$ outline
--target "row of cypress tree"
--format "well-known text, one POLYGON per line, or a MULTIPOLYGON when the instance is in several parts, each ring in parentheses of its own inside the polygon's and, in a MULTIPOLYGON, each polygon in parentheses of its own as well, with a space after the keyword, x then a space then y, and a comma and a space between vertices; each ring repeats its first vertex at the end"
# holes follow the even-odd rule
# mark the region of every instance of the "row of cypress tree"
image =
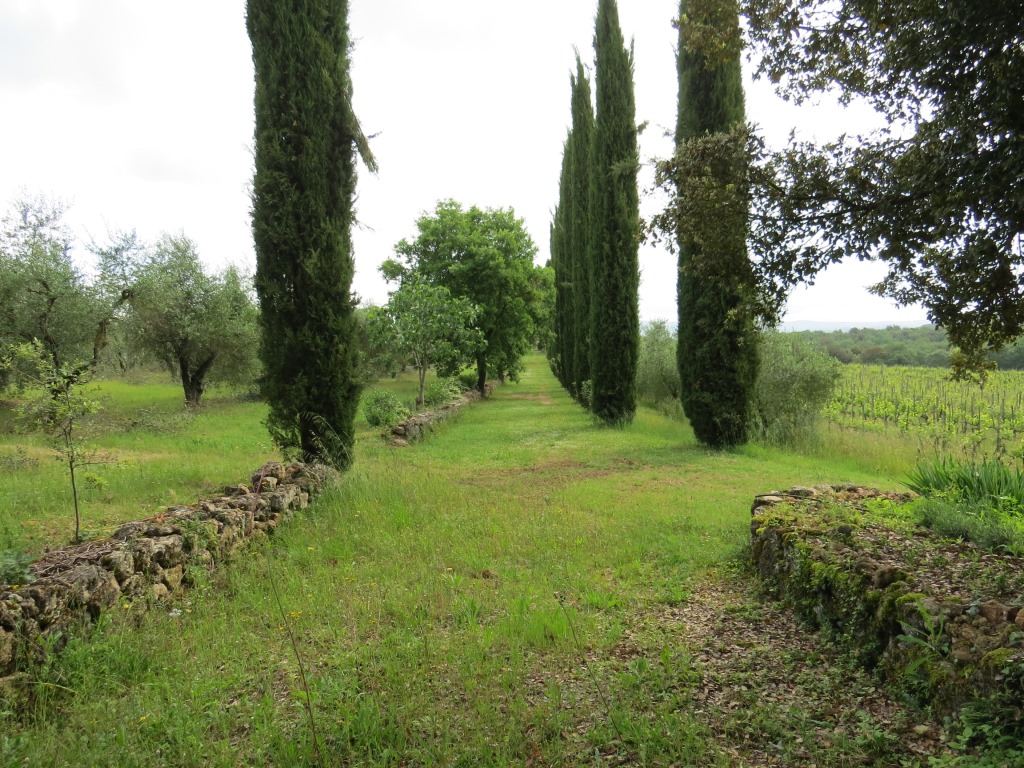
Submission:
MULTIPOLYGON (((552 224, 551 251, 556 278, 555 341, 550 352, 552 366, 564 388, 608 424, 629 423, 636 407, 635 379, 638 350, 638 238, 637 149, 631 53, 625 49, 614 0, 599 0, 595 37, 597 109, 595 118, 590 99, 590 84, 578 54, 572 85, 572 120, 563 155, 559 201, 552 224)), ((699 237, 681 225, 674 229, 679 253, 677 358, 682 384, 681 403, 699 441, 718 449, 746 442, 750 408, 759 362, 753 298, 756 287, 746 248, 746 217, 720 222, 713 237, 699 237)), ((677 157, 693 151, 707 137, 725 134, 746 123, 739 54, 738 11, 735 0, 697 3, 681 0, 679 11, 677 157)), ((742 184, 742 167, 723 161, 701 171, 705 186, 726 190, 742 184)), ((686 180, 675 178, 680 195, 686 180)))
POLYGON ((631 422, 636 408, 635 378, 639 346, 638 286, 639 200, 637 185, 638 158, 632 52, 625 47, 615 0, 599 0, 594 41, 596 64, 596 115, 591 99, 591 84, 579 55, 575 74, 571 78, 572 123, 563 154, 559 201, 552 224, 551 250, 556 282, 555 322, 556 338, 550 354, 554 371, 564 387, 608 425, 631 422))

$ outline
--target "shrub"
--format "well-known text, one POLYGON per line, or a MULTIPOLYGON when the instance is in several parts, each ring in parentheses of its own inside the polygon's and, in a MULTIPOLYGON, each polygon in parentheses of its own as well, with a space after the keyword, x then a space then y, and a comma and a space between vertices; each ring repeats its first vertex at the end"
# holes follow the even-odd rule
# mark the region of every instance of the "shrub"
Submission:
POLYGON ((755 390, 754 403, 751 417, 753 433, 763 441, 779 445, 791 445, 808 435, 814 429, 823 409, 831 399, 836 385, 841 375, 841 365, 819 346, 796 335, 771 331, 763 334, 761 344, 761 364, 755 390))
POLYGON ((458 374, 457 379, 463 390, 472 390, 476 389, 478 380, 478 375, 475 369, 462 371, 458 374))
POLYGON ((20 553, 11 551, 2 551, 0 555, 0 584, 11 585, 17 584, 22 585, 30 583, 36 579, 29 567, 30 558, 20 553))
POLYGON ((424 405, 427 407, 436 407, 452 401, 460 397, 463 390, 461 382, 455 379, 449 378, 440 378, 433 381, 426 386, 424 394, 424 405))
POLYGON ((383 390, 370 390, 363 395, 362 400, 363 412, 367 422, 372 427, 391 427, 409 416, 409 411, 393 393, 383 390))

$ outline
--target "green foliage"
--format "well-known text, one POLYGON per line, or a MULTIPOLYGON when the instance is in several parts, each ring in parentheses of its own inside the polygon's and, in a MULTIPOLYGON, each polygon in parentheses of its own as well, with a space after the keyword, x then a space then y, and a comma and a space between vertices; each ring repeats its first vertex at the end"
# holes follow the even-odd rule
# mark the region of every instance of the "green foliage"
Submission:
POLYGON ((351 236, 356 180, 355 155, 357 149, 373 171, 376 167, 352 109, 347 0, 247 0, 247 21, 255 72, 255 172, 253 184, 253 230, 257 259, 255 283, 261 304, 263 388, 270 410, 266 423, 275 442, 286 454, 312 459, 318 455, 318 423, 326 425, 342 447, 331 460, 339 469, 350 466, 359 393, 359 343, 351 285, 354 267, 351 236))
POLYGON ((475 326, 480 311, 468 299, 455 297, 443 286, 410 279, 393 291, 386 306, 371 308, 368 313, 367 328, 375 348, 386 351, 395 359, 403 362, 410 361, 417 371, 419 378, 419 391, 416 404, 423 405, 426 373, 433 364, 447 370, 458 370, 475 360, 483 345, 482 332, 475 326))
POLYGON ((919 463, 905 483, 912 491, 924 496, 944 495, 968 502, 981 502, 992 506, 1014 511, 1017 515, 1024 515, 1024 471, 995 460, 989 460, 979 463, 963 462, 947 457, 935 461, 919 463))
MULTIPOLYGON (((633 55, 625 46, 615 0, 599 0, 594 41, 596 65, 595 85, 596 109, 590 182, 590 313, 590 409, 605 424, 624 425, 632 421, 636 406, 636 371, 639 343, 638 289, 639 285, 638 251, 640 226, 637 175, 639 163, 633 77, 633 55)), ((588 377, 579 371, 577 381, 588 377)))
POLYGON ((1024 284, 1020 282, 1022 221, 1020 195, 1007 193, 1024 169, 1020 112, 1024 74, 1024 37, 1019 0, 996 0, 990 3, 936 3, 925 0, 891 3, 857 0, 835 4, 827 0, 747 0, 743 3, 760 73, 769 76, 784 95, 799 103, 829 90, 845 101, 863 99, 885 117, 887 126, 871 135, 818 145, 794 140, 776 152, 765 152, 763 142, 754 142, 750 152, 755 155, 752 245, 762 277, 774 287, 780 303, 792 285, 809 280, 829 265, 845 258, 874 259, 888 265, 889 274, 874 290, 903 304, 922 302, 933 322, 945 328, 968 366, 981 366, 985 353, 1019 337, 1024 329, 1024 284))
POLYGON ((441 378, 433 381, 426 387, 423 397, 423 403, 426 407, 431 408, 446 404, 459 398, 462 394, 463 388, 461 383, 458 379, 450 378, 441 378))
POLYGON ((676 235, 679 251, 679 334, 678 355, 683 407, 699 440, 716 449, 746 443, 759 362, 756 328, 755 285, 746 247, 747 228, 743 198, 746 161, 742 152, 730 152, 730 132, 742 127, 745 117, 739 48, 710 52, 705 38, 695 30, 714 29, 723 37, 737 37, 738 17, 735 7, 727 3, 709 6, 681 0, 678 55, 679 92, 675 159, 662 169, 661 183, 676 186, 676 198, 663 224, 676 235), (716 228, 708 232, 685 226, 679 212, 683 205, 694 209, 692 219, 716 228))
POLYGON ((5 550, 0 553, 0 584, 7 585, 23 585, 28 584, 35 580, 35 576, 29 567, 32 558, 18 552, 5 550))
POLYGON ((646 325, 641 334, 637 372, 637 392, 639 401, 648 406, 654 406, 679 399, 680 393, 679 369, 676 360, 676 338, 664 320, 656 320, 646 325))
POLYGON ((794 335, 767 331, 761 335, 760 364, 754 394, 752 413, 752 430, 760 439, 772 444, 792 446, 811 433, 821 418, 824 409, 832 399, 835 388, 841 376, 841 366, 821 348, 794 335))
POLYGON ((404 283, 417 281, 446 288, 454 298, 470 301, 477 309, 474 326, 482 336, 484 344, 476 350, 477 387, 483 395, 488 375, 515 380, 521 368, 522 357, 531 348, 535 335, 533 303, 537 300, 533 260, 536 248, 521 219, 517 219, 511 209, 480 209, 474 206, 466 210, 454 200, 438 202, 434 214, 421 216, 416 223, 419 233, 415 241, 403 240, 394 248, 401 261, 389 260, 380 268, 386 279, 404 283))
POLYGON ((384 390, 374 389, 366 392, 362 395, 361 402, 364 416, 368 424, 373 428, 384 427, 390 428, 410 415, 408 408, 391 392, 384 390))
POLYGON ((916 518, 919 524, 932 530, 941 536, 974 543, 986 550, 1024 556, 1024 521, 986 503, 965 501, 936 495, 923 501, 915 507, 916 518))
POLYGON ((596 197, 591 182, 593 170, 594 109, 591 99, 591 86, 581 59, 577 54, 576 73, 570 77, 572 125, 564 147, 559 200, 552 229, 552 259, 556 274, 556 331, 558 340, 553 360, 557 377, 568 392, 579 400, 582 382, 590 378, 591 291, 590 284, 594 235, 591 213, 596 197))
POLYGON ((83 420, 100 410, 100 402, 84 389, 89 380, 89 367, 80 363, 55 365, 51 354, 41 342, 16 346, 11 357, 0 361, 0 368, 14 369, 23 380, 27 396, 18 405, 18 420, 26 430, 41 432, 47 436, 59 460, 67 467, 75 516, 74 542, 81 541, 79 493, 76 475, 83 467, 111 461, 109 457, 87 450, 81 432, 83 420))
MULTIPOLYGON (((103 268, 125 280, 123 290, 128 306, 124 324, 129 347, 154 357, 181 380, 187 408, 198 407, 210 379, 235 384, 252 384, 258 376, 259 314, 245 281, 235 268, 229 268, 219 275, 208 275, 203 266, 194 243, 187 236, 164 234, 151 250, 140 244, 128 263, 124 263, 123 256, 110 252, 103 268)), ((108 281, 113 282, 117 277, 109 276, 108 281)))
MULTIPOLYGON (((24 195, 12 203, 11 210, 0 222, 0 354, 19 344, 40 341, 56 367, 72 359, 94 368, 106 343, 107 329, 113 315, 115 301, 105 296, 100 286, 87 280, 72 259, 74 242, 70 229, 63 222, 65 206, 42 196, 32 197, 24 195)), ((6 382, 0 377, 0 390, 6 382)))

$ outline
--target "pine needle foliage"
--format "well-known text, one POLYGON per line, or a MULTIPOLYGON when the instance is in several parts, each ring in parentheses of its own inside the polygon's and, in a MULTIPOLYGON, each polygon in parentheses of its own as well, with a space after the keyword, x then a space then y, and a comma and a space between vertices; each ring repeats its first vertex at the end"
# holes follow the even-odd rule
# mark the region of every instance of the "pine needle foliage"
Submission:
POLYGON ((354 268, 351 234, 356 179, 355 156, 358 151, 372 171, 376 168, 366 140, 352 111, 347 0, 247 0, 247 27, 253 50, 255 73, 255 173, 253 187, 253 230, 257 259, 255 283, 261 306, 262 328, 261 356, 266 370, 262 386, 270 409, 266 424, 275 442, 286 454, 312 461, 324 441, 316 424, 325 424, 340 441, 332 461, 340 468, 349 466, 354 435, 353 423, 359 399, 357 330, 351 284, 354 268))
POLYGON ((591 409, 605 424, 622 425, 632 421, 636 408, 636 370, 639 351, 638 258, 640 224, 637 180, 638 155, 633 76, 633 55, 625 46, 615 0, 599 0, 595 36, 596 70, 596 116, 593 149, 591 227, 593 243, 590 295, 590 355, 591 409))

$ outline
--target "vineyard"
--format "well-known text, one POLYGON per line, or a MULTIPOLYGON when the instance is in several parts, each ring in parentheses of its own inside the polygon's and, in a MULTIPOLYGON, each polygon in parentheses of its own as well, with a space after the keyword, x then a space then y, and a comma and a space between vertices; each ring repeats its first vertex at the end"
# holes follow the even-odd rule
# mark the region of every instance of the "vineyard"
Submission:
POLYGON ((974 461, 997 457, 1010 462, 1020 462, 1024 457, 1024 371, 995 371, 983 388, 976 384, 948 380, 948 369, 857 365, 847 365, 831 403, 826 407, 826 419, 839 428, 899 435, 916 440, 919 454, 951 455, 974 461))

